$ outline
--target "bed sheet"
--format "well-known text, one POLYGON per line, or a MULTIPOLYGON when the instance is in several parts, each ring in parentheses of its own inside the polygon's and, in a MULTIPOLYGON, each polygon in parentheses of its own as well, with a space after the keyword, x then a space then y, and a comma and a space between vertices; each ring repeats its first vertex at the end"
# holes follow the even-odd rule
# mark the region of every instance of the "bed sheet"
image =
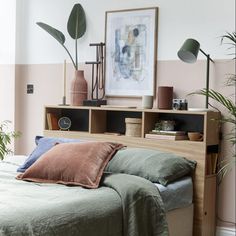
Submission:
POLYGON ((71 236, 75 235, 88 236, 99 236, 109 235, 112 236, 135 236, 139 235, 146 236, 152 235, 159 236, 168 236, 168 226, 166 221, 164 208, 162 200, 158 190, 153 184, 143 178, 124 174, 115 174, 105 175, 98 189, 86 189, 78 186, 72 187, 56 184, 45 184, 22 181, 15 179, 17 166, 21 163, 24 157, 12 157, 0 162, 0 236, 40 236, 44 235, 51 236, 71 236))
POLYGON ((193 196, 193 186, 192 179, 190 176, 186 176, 174 182, 169 184, 166 186, 156 183, 155 184, 159 190, 163 201, 166 212, 169 211, 180 208, 186 207, 192 204, 193 196))

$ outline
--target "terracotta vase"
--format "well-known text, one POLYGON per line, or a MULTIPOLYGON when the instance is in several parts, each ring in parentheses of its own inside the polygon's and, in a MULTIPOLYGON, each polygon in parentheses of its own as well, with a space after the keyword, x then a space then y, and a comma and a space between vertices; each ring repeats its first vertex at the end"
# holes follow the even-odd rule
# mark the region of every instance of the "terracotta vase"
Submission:
POLYGON ((83 101, 87 99, 88 89, 87 83, 84 77, 84 71, 82 70, 76 70, 75 73, 75 78, 72 80, 71 85, 71 89, 70 93, 71 103, 72 106, 79 106, 83 105, 83 101))

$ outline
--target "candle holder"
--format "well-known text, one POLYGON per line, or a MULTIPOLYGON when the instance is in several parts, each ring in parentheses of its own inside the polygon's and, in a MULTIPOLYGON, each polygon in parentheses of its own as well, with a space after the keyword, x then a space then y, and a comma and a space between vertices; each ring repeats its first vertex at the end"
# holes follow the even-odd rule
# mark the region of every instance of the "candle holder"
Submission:
POLYGON ((59 106, 69 106, 69 104, 66 104, 66 60, 64 60, 63 69, 63 91, 62 104, 59 104, 59 106))
POLYGON ((91 100, 84 100, 83 105, 86 106, 97 106, 106 105, 108 101, 104 100, 105 94, 105 86, 104 88, 105 83, 104 78, 104 53, 105 43, 100 42, 102 43, 92 43, 88 46, 95 46, 96 48, 96 61, 89 62, 85 62, 85 64, 91 64, 92 66, 92 79, 91 100))

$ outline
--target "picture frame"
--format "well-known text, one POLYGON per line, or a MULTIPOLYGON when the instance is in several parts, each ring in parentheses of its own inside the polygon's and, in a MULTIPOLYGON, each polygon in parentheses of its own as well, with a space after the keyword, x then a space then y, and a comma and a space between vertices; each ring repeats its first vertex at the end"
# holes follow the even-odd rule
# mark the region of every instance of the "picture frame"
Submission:
POLYGON ((158 15, 158 7, 150 7, 152 8, 128 9, 124 10, 108 11, 106 12, 105 33, 105 42, 106 46, 105 55, 105 92, 106 96, 139 97, 145 95, 150 95, 154 96, 155 92, 156 76, 157 35, 158 15))

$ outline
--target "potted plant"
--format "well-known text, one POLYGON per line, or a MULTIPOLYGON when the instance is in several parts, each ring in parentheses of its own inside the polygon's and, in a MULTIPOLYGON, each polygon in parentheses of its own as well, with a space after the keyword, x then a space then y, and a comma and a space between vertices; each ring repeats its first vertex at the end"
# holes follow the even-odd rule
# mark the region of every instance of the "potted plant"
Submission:
POLYGON ((9 123, 11 123, 11 122, 7 120, 0 123, 0 160, 3 160, 5 156, 13 152, 8 147, 8 145, 11 144, 12 139, 17 137, 21 134, 19 132, 9 131, 8 130, 7 132, 9 123))
POLYGON ((49 25, 42 22, 37 22, 36 24, 46 31, 48 33, 58 41, 66 51, 70 58, 74 67, 75 71, 75 79, 72 83, 72 94, 71 101, 72 105, 82 105, 83 100, 87 99, 87 83, 84 77, 83 71, 79 70, 78 69, 78 39, 82 37, 85 34, 86 30, 86 19, 84 10, 82 6, 78 3, 73 6, 72 10, 68 19, 67 26, 67 30, 71 38, 75 40, 75 59, 69 51, 65 44, 66 39, 64 34, 60 31, 54 28, 49 25))
MULTIPOLYGON (((208 92, 208 96, 215 101, 223 106, 223 107, 226 111, 224 116, 219 121, 225 124, 229 124, 232 128, 230 132, 225 135, 225 136, 231 144, 234 151, 233 150, 232 156, 226 157, 222 160, 219 163, 218 174, 220 183, 227 172, 236 164, 236 155, 235 151, 236 137, 236 106, 235 101, 221 93, 212 89, 208 92)), ((236 54, 235 50, 236 46, 236 32, 232 32, 234 33, 227 33, 221 37, 221 43, 225 42, 226 40, 228 45, 230 45, 229 49, 233 49, 234 50, 233 55, 234 55, 233 60, 236 60, 236 54)), ((234 86, 235 88, 236 82, 236 74, 232 74, 227 77, 226 86, 234 86)), ((202 95, 206 96, 207 92, 206 89, 200 89, 202 90, 192 93, 195 94, 202 95)))

